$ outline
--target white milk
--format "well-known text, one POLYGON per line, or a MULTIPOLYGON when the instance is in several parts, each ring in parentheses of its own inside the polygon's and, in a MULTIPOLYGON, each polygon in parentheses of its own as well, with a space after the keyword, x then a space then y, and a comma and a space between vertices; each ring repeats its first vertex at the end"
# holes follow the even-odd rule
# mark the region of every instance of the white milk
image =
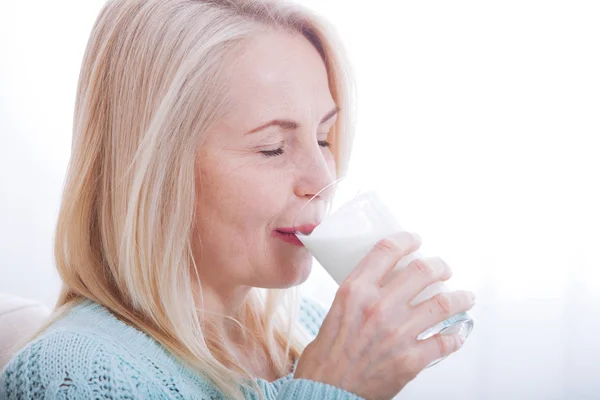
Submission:
MULTIPOLYGON (((373 247, 382 237, 378 236, 373 236, 369 237, 363 236, 323 237, 316 236, 314 232, 311 236, 297 235, 302 242, 309 251, 338 284, 341 284, 366 255, 371 251, 373 247)), ((442 282, 436 282, 423 290, 411 303, 413 306, 429 299, 439 293, 449 291, 449 288, 442 282)), ((404 257, 396 264, 396 268, 404 268, 414 259, 423 257, 419 250, 404 257)))
MULTIPOLYGON (((389 210, 379 198, 375 192, 366 192, 358 195, 343 205, 332 214, 327 216, 323 222, 309 235, 296 234, 309 251, 327 271, 339 285, 367 254, 379 240, 403 230, 389 210)), ((400 260, 405 261, 408 256, 400 260)), ((404 266, 409 262, 403 262, 404 266)))

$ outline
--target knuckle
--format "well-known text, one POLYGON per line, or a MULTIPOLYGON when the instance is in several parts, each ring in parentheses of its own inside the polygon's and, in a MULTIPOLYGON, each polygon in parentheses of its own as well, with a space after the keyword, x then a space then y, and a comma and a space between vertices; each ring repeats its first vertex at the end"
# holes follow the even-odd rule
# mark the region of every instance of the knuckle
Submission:
POLYGON ((435 278, 435 272, 433 268, 423 259, 417 258, 410 263, 409 268, 413 269, 424 277, 428 280, 435 278))
POLYGON ((343 283, 339 288, 336 294, 336 299, 348 306, 361 306, 365 304, 372 304, 374 296, 371 289, 366 285, 358 280, 351 280, 343 283))
POLYGON ((440 293, 436 295, 433 298, 435 306, 442 315, 450 315, 452 311, 452 305, 450 300, 447 294, 445 293, 440 293))
POLYGON ((348 301, 356 296, 358 289, 358 285, 357 283, 353 281, 348 281, 350 282, 344 282, 339 288, 337 292, 337 296, 340 300, 344 302, 348 302, 348 301))
POLYGON ((376 243, 374 247, 376 251, 386 253, 393 253, 397 252, 402 249, 398 242, 394 239, 390 237, 387 237, 380 240, 376 243))

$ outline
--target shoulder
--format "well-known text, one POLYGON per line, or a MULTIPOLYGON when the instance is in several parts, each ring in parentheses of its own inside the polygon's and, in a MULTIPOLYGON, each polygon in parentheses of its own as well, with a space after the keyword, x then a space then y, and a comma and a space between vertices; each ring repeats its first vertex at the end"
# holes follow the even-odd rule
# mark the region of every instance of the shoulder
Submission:
POLYGON ((100 341, 81 333, 66 331, 57 331, 46 334, 30 343, 16 354, 7 365, 0 376, 0 399, 41 398, 51 399, 60 398, 92 398, 96 395, 119 398, 139 396, 152 393, 154 398, 163 398, 155 396, 160 392, 150 379, 145 379, 143 371, 122 354, 115 352, 100 341))
MULTIPOLYGON (((151 359, 149 355, 137 354, 128 347, 128 340, 140 340, 144 334, 118 320, 102 307, 94 303, 87 302, 81 305, 76 306, 42 333, 39 337, 29 343, 15 354, 0 375, 0 399, 43 398, 49 399, 64 398, 134 398, 167 399, 166 389, 151 370, 151 364, 145 361, 144 357, 151 359)), ((148 349, 153 348, 146 343, 148 349)))
POLYGON ((309 297, 303 297, 300 303, 300 310, 299 321, 314 337, 317 334, 327 314, 328 310, 319 302, 309 297))

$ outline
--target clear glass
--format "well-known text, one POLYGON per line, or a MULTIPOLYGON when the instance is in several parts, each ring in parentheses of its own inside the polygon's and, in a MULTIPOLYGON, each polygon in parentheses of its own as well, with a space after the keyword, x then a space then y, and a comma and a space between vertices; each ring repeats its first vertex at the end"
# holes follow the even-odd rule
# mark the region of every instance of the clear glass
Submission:
MULTIPOLYGON (((329 185, 311 198, 304 206, 294 220, 294 230, 298 238, 315 258, 339 285, 340 285, 378 241, 397 232, 404 230, 391 210, 381 199, 375 190, 362 190, 352 181, 338 180, 329 185)), ((433 326, 418 335, 416 340, 424 340, 436 334, 459 334, 465 341, 474 327, 474 322, 468 313, 463 312, 433 326)), ((451 291, 444 282, 437 282, 425 288, 411 303, 414 307, 439 293, 451 291)), ((397 263, 396 268, 405 268, 413 259, 424 257, 419 250, 404 257, 397 263)), ((429 364, 430 367, 442 361, 445 356, 429 364)))

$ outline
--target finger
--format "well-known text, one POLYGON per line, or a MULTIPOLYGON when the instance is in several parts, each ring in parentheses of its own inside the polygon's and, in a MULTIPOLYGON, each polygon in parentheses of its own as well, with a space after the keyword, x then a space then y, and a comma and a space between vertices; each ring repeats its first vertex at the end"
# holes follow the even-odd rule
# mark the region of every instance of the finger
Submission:
POLYGON ((438 257, 428 257, 426 258, 418 258, 409 263, 406 268, 398 269, 391 272, 389 280, 383 287, 383 295, 387 297, 393 297, 393 301, 399 302, 403 304, 412 300, 428 286, 435 282, 448 280, 452 275, 452 271, 446 262, 442 259, 438 257))
POLYGON ((402 231, 383 239, 376 243, 374 247, 352 272, 347 279, 374 283, 378 283, 395 265, 402 257, 415 251, 421 246, 421 237, 415 233, 406 232, 402 231))
POLYGON ((416 335, 453 316, 471 309, 475 304, 475 296, 472 292, 466 291, 453 291, 438 294, 430 299, 414 307, 413 313, 414 317, 410 319, 411 326, 408 330, 416 335))
POLYGON ((444 358, 457 351, 463 346, 464 342, 463 338, 457 334, 446 335, 438 334, 419 342, 417 346, 418 362, 418 368, 423 369, 427 367, 432 362, 440 358, 444 358))

